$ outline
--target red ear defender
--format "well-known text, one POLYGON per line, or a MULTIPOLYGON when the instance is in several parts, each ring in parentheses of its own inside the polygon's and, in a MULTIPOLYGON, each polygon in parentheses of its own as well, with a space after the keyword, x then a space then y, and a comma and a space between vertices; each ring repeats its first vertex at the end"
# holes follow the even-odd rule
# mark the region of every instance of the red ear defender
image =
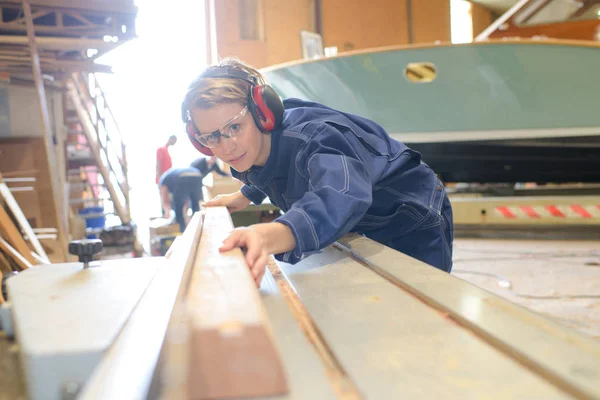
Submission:
POLYGON ((251 110, 257 126, 264 132, 268 132, 277 128, 281 125, 283 118, 284 108, 281 100, 272 87, 268 85, 256 85, 251 88, 249 105, 255 104, 251 110))
POLYGON ((210 149, 200 144, 196 138, 196 134, 197 134, 195 127, 193 125, 193 121, 189 120, 186 124, 186 131, 189 139, 194 147, 200 152, 208 156, 212 156, 215 154, 210 149))

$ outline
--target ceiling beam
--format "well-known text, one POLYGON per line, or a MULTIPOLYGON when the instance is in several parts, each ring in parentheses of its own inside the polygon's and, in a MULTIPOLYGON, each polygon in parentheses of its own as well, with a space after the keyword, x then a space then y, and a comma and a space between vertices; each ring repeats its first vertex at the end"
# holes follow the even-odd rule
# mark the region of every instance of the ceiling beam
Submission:
MULTIPOLYGON (((78 50, 95 49, 107 51, 115 48, 120 44, 113 42, 106 42, 100 39, 63 38, 57 37, 36 37, 35 40, 36 45, 41 49, 63 50, 64 51, 77 49, 78 50)), ((4 44, 17 45, 28 45, 28 40, 27 36, 18 36, 0 35, 0 45, 4 44)))

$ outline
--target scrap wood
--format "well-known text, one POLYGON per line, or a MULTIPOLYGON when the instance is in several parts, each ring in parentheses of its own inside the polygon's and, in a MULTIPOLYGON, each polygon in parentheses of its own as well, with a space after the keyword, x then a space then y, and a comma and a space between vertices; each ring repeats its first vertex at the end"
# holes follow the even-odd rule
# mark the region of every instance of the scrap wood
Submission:
MULTIPOLYGON (((48 263, 50 262, 46 253, 18 204, 7 186, 3 181, 2 175, 0 173, 0 200, 3 200, 14 217, 19 226, 26 235, 33 248, 37 254, 44 262, 48 263)), ((10 236, 10 240, 26 259, 32 263, 37 263, 36 258, 32 256, 28 246, 25 244, 27 251, 22 246, 19 239, 14 239, 18 242, 13 241, 14 230, 16 230, 19 237, 24 240, 14 223, 11 221, 10 225, 14 227, 13 231, 9 226, 10 234, 4 226, 0 226, 10 236)), ((0 214, 4 211, 6 215, 6 211, 0 206, 0 214)), ((3 216, 0 215, 0 220, 3 220, 3 216)))
POLYGON ((2 177, 7 178, 16 178, 21 177, 25 175, 30 176, 34 176, 38 173, 38 169, 33 169, 29 170, 20 170, 16 171, 2 172, 0 175, 0 182, 2 181, 2 177))
POLYGON ((0 236, 0 249, 4 252, 15 261, 20 268, 23 269, 31 268, 32 264, 26 259, 15 249, 6 241, 0 236))
POLYGON ((30 263, 36 263, 35 258, 31 255, 31 251, 25 240, 19 231, 14 224, 12 220, 4 208, 0 206, 0 232, 3 232, 5 234, 8 241, 16 250, 22 257, 30 263))
POLYGON ((0 252, 0 272, 7 273, 8 273, 12 272, 13 268, 12 263, 8 257, 1 251, 0 252))

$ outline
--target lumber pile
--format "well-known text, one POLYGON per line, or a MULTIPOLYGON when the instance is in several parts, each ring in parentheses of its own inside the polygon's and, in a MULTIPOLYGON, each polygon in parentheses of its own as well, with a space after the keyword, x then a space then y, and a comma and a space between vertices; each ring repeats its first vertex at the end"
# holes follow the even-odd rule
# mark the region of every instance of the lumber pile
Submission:
MULTIPOLYGON (((7 274, 13 271, 21 271, 41 263, 49 263, 48 257, 37 236, 13 196, 9 188, 0 174, 0 273, 7 274)), ((4 300, 0 296, 0 303, 4 300)))

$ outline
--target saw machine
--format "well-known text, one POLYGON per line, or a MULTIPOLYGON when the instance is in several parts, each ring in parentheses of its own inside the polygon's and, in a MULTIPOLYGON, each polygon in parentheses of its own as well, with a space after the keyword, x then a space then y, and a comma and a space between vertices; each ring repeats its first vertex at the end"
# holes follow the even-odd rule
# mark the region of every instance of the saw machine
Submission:
POLYGON ((72 243, 70 250, 81 258, 79 263, 37 266, 5 280, 8 301, 2 308, 2 326, 7 335, 0 339, 0 398, 59 399, 217 399, 226 398, 325 399, 600 399, 600 343, 459 279, 363 237, 351 235, 292 266, 270 260, 261 288, 257 290, 239 249, 219 254, 218 247, 233 226, 225 208, 210 208, 196 214, 183 235, 177 239, 165 257, 103 261, 91 261, 101 243, 91 242, 72 243))

